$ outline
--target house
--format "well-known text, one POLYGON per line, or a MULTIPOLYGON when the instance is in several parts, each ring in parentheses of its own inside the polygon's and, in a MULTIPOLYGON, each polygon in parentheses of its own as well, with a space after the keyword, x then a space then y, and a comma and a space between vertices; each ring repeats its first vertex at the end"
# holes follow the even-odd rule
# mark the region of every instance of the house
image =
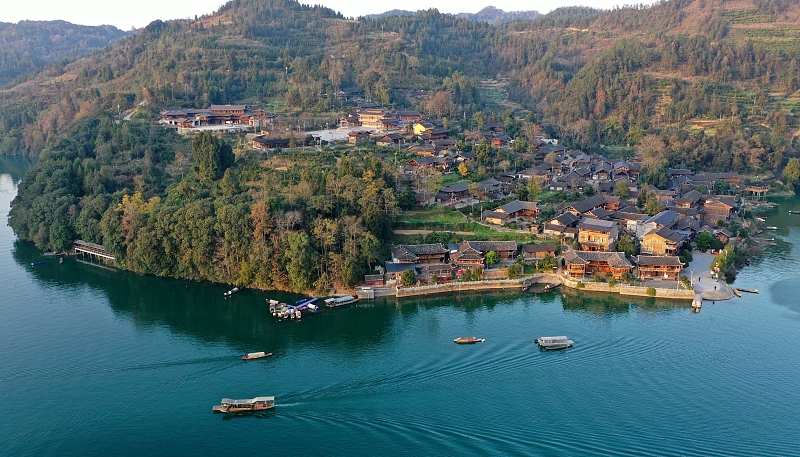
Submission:
POLYGON ((385 285, 385 278, 383 274, 379 274, 377 275, 365 275, 364 280, 364 286, 371 287, 380 287, 385 285))
POLYGON ((434 128, 432 129, 427 129, 419 135, 423 140, 428 142, 436 140, 441 140, 449 138, 450 134, 449 130, 442 128, 434 128))
POLYGON ((438 264, 445 263, 447 259, 447 255, 449 251, 440 244, 421 244, 419 245, 403 245, 393 248, 391 252, 392 256, 392 263, 432 264, 438 264))
POLYGON ((616 222, 585 218, 578 225, 578 240, 582 250, 591 251, 613 251, 616 247, 616 243, 619 232, 616 222))
POLYGON ((454 202, 469 197, 469 182, 460 182, 448 186, 442 187, 437 194, 436 197, 437 202, 445 203, 454 202))
POLYGON ((418 136, 427 131, 430 130, 434 129, 435 127, 432 123, 425 121, 427 122, 419 122, 414 124, 413 129, 414 134, 418 136))
POLYGON ((762 180, 758 182, 752 183, 746 186, 745 190, 750 195, 758 197, 762 197, 766 195, 770 188, 769 184, 764 183, 762 180))
POLYGON ((503 147, 512 142, 512 138, 511 137, 503 133, 499 134, 494 134, 490 142, 492 147, 503 147))
POLYGON ((430 143, 434 145, 438 151, 448 151, 454 148, 458 141, 450 137, 445 139, 433 140, 432 139, 430 143))
POLYGON ((653 278, 669 279, 677 281, 684 266, 678 257, 674 256, 658 256, 638 255, 635 261, 637 265, 637 275, 638 279, 643 280, 653 278))
POLYGON ((402 122, 407 123, 417 121, 419 121, 423 119, 422 115, 419 112, 411 110, 398 110, 395 114, 402 122))
POLYGON ((380 108, 365 108, 358 111, 357 112, 360 125, 364 127, 383 131, 384 127, 383 119, 387 118, 387 111, 380 108))
POLYGON ((634 267, 625 257, 623 253, 616 252, 579 251, 571 250, 565 253, 563 257, 566 271, 569 276, 573 278, 583 278, 585 275, 597 273, 603 275, 610 272, 615 279, 620 280, 625 273, 631 273, 634 267))
POLYGON ((733 237, 733 235, 731 232, 724 228, 717 230, 714 231, 714 236, 715 236, 725 245, 729 243, 733 237))
POLYGON ((413 145, 408 148, 408 152, 412 154, 417 154, 421 156, 428 157, 432 157, 437 155, 438 151, 435 145, 427 144, 419 144, 417 145, 413 145))
POLYGON ((348 142, 354 144, 368 142, 370 141, 370 134, 365 131, 351 131, 348 135, 348 142))
POLYGON ((495 209, 495 211, 507 214, 509 219, 512 220, 522 218, 529 220, 537 218, 539 214, 540 210, 537 202, 525 202, 516 200, 499 207, 495 209))
POLYGON ((477 155, 475 153, 466 151, 456 151, 452 156, 455 162, 468 162, 473 161, 477 159, 477 155))
POLYGON ((384 135, 376 140, 376 144, 379 146, 383 146, 398 147, 401 145, 405 144, 405 138, 400 134, 395 133, 393 134, 388 134, 384 135))
POLYGON ((720 221, 728 222, 732 213, 737 206, 733 197, 715 196, 707 198, 701 203, 700 217, 702 221, 708 224, 716 225, 720 221))
POLYGON ((561 191, 569 191, 577 189, 582 187, 586 182, 585 178, 581 176, 577 173, 573 171, 566 175, 558 179, 553 181, 549 186, 550 190, 561 191))
POLYGON ((417 269, 418 265, 414 263, 394 263, 386 260, 385 265, 386 272, 385 276, 387 281, 394 281, 399 282, 403 273, 407 270, 411 270, 417 277, 417 269))
POLYGON ((592 174, 592 178, 597 181, 606 181, 611 179, 613 170, 611 162, 604 161, 600 161, 594 165, 594 168, 592 174))
POLYGON ((444 172, 448 170, 450 166, 450 162, 447 158, 439 157, 419 157, 421 158, 412 159, 409 163, 409 165, 417 169, 422 168, 436 168, 444 172))
POLYGON ((483 222, 498 225, 503 225, 508 222, 510 216, 506 213, 495 211, 484 210, 481 214, 481 219, 483 222))
POLYGON ((606 200, 604 196, 599 194, 585 200, 571 204, 571 205, 564 210, 570 212, 577 216, 579 216, 587 212, 603 206, 606 204, 606 200))
POLYGON ((540 259, 549 256, 556 257, 557 245, 550 243, 545 243, 543 244, 526 244, 521 247, 521 255, 525 261, 540 259))
POLYGON ((427 264, 422 267, 426 279, 428 283, 450 281, 454 279, 454 267, 448 263, 446 264, 427 264))
POLYGON ((455 253, 451 253, 451 258, 457 265, 482 265, 486 254, 493 251, 499 256, 500 260, 515 260, 517 251, 517 245, 515 241, 464 241, 458 245, 458 249, 455 253))
POLYGON ((578 230, 573 227, 579 222, 580 218, 572 213, 567 212, 560 215, 544 224, 543 235, 548 238, 557 238, 561 236, 574 239, 578 232, 578 230))
POLYGON ((663 227, 658 229, 652 230, 647 233, 642 237, 640 245, 640 251, 645 254, 662 255, 677 255, 684 243, 684 237, 678 233, 666 227, 663 227))
POLYGON ((697 208, 702 197, 702 195, 696 190, 692 190, 686 193, 681 196, 674 199, 675 206, 679 208, 697 208))

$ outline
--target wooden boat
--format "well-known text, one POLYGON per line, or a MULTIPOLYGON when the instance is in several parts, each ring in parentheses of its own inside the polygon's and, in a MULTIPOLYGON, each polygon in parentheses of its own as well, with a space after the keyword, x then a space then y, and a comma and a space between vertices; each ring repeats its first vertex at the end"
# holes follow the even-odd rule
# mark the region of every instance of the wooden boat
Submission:
POLYGON ((479 338, 473 337, 475 336, 472 336, 468 337, 461 337, 454 339, 454 342, 458 344, 473 344, 479 342, 483 343, 486 339, 479 338))
POLYGON ((544 288, 545 291, 548 291, 560 286, 562 284, 558 283, 554 283, 550 284, 547 284, 544 288))
POLYGON ((46 261, 37 261, 39 262, 35 262, 30 265, 32 266, 38 266, 46 263, 46 261))
POLYGON ((243 359, 241 360, 250 360, 263 358, 268 357, 272 355, 272 353, 267 353, 262 351, 260 352, 256 352, 244 354, 241 358, 243 359))
POLYGON ((336 307, 345 306, 357 302, 359 298, 352 296, 346 296, 342 297, 334 298, 329 298, 324 301, 327 307, 336 307))
POLYGON ((547 350, 555 350, 564 349, 573 346, 573 341, 566 336, 550 336, 548 337, 540 337, 535 340, 536 343, 539 344, 540 348, 547 350))
POLYGON ((732 288, 733 294, 740 298, 742 297, 741 292, 736 288, 732 288))
POLYGON ((790 215, 791 214, 800 215, 800 211, 793 210, 789 210, 790 215))
POLYGON ((774 226, 769 226, 765 227, 765 230, 778 230, 778 227, 774 226))
POLYGON ((231 413, 244 413, 264 411, 274 408, 275 404, 274 396, 268 397, 257 397, 250 399, 242 399, 236 400, 227 398, 223 398, 220 405, 213 406, 212 410, 216 413, 230 414, 231 413))
POLYGON ((750 293, 757 294, 760 292, 756 289, 753 289, 737 288, 739 292, 745 292, 750 293))

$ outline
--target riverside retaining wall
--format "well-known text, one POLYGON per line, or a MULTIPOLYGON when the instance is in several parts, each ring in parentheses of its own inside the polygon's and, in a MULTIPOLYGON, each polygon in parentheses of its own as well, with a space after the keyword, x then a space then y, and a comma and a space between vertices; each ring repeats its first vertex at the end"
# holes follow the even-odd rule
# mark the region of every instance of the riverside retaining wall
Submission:
MULTIPOLYGON (((610 287, 607 283, 597 282, 583 282, 584 287, 580 288, 578 286, 579 281, 563 277, 562 282, 565 286, 580 290, 618 293, 622 295, 641 296, 648 297, 647 291, 648 287, 620 284, 610 287)), ((679 299, 684 300, 693 300, 695 296, 696 292, 692 290, 678 289, 654 288, 656 292, 655 298, 679 299)))
POLYGON ((396 293, 396 297, 405 297, 444 293, 451 293, 467 291, 514 289, 520 289, 534 283, 560 283, 561 279, 557 275, 549 274, 537 274, 527 277, 515 279, 492 280, 461 282, 452 282, 411 287, 398 287, 396 293))

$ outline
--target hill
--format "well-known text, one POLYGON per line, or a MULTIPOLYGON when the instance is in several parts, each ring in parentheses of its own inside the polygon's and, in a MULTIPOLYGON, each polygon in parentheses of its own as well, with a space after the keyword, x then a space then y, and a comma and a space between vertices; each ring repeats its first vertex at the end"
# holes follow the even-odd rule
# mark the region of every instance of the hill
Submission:
POLYGON ((154 106, 207 106, 212 103, 252 103, 287 113, 340 112, 341 103, 326 95, 344 87, 358 86, 363 96, 385 105, 426 107, 426 99, 408 95, 422 91, 448 91, 455 97, 450 111, 468 119, 474 112, 489 109, 477 88, 480 80, 503 78, 507 97, 533 112, 542 125, 568 145, 594 151, 602 145, 636 145, 646 134, 672 136, 669 160, 690 167, 780 167, 791 154, 800 97, 800 4, 785 0, 740 0, 719 3, 706 0, 670 0, 648 7, 628 7, 605 11, 587 8, 562 8, 533 20, 520 19, 495 26, 429 10, 406 15, 348 20, 329 8, 305 6, 290 0, 233 0, 214 13, 194 20, 155 21, 136 35, 120 40, 113 47, 64 65, 48 67, 29 79, 0 92, 0 152, 34 154, 63 134, 75 120, 95 111, 125 109, 146 98, 154 106), (721 143, 709 146, 712 151, 731 150, 738 140, 744 158, 727 154, 721 162, 709 152, 679 153, 700 148, 702 141, 691 139, 699 131, 721 143))
POLYGON ((23 74, 31 72, 51 63, 66 60, 70 60, 90 54, 113 43, 120 38, 130 34, 111 26, 86 26, 73 24, 63 21, 22 21, 16 24, 0 22, 0 88, 23 74))
MULTIPOLYGON (((498 24, 511 21, 518 19, 535 19, 542 15, 537 11, 518 11, 506 12, 498 8, 492 6, 488 6, 476 13, 463 13, 455 14, 455 16, 472 21, 483 21, 492 24, 498 24)), ((414 15, 417 11, 402 10, 398 9, 394 9, 383 13, 367 15, 365 17, 371 19, 377 19, 391 16, 410 15, 414 15)))

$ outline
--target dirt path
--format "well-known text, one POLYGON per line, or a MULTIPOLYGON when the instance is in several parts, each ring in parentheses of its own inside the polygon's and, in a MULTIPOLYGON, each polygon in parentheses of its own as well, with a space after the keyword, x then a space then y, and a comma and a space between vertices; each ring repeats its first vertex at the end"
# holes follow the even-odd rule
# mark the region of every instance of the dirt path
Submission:
MULTIPOLYGON (((427 235, 437 230, 394 230, 394 233, 400 235, 427 235)), ((457 231, 452 231, 451 233, 462 235, 475 235, 475 232, 457 231)))

